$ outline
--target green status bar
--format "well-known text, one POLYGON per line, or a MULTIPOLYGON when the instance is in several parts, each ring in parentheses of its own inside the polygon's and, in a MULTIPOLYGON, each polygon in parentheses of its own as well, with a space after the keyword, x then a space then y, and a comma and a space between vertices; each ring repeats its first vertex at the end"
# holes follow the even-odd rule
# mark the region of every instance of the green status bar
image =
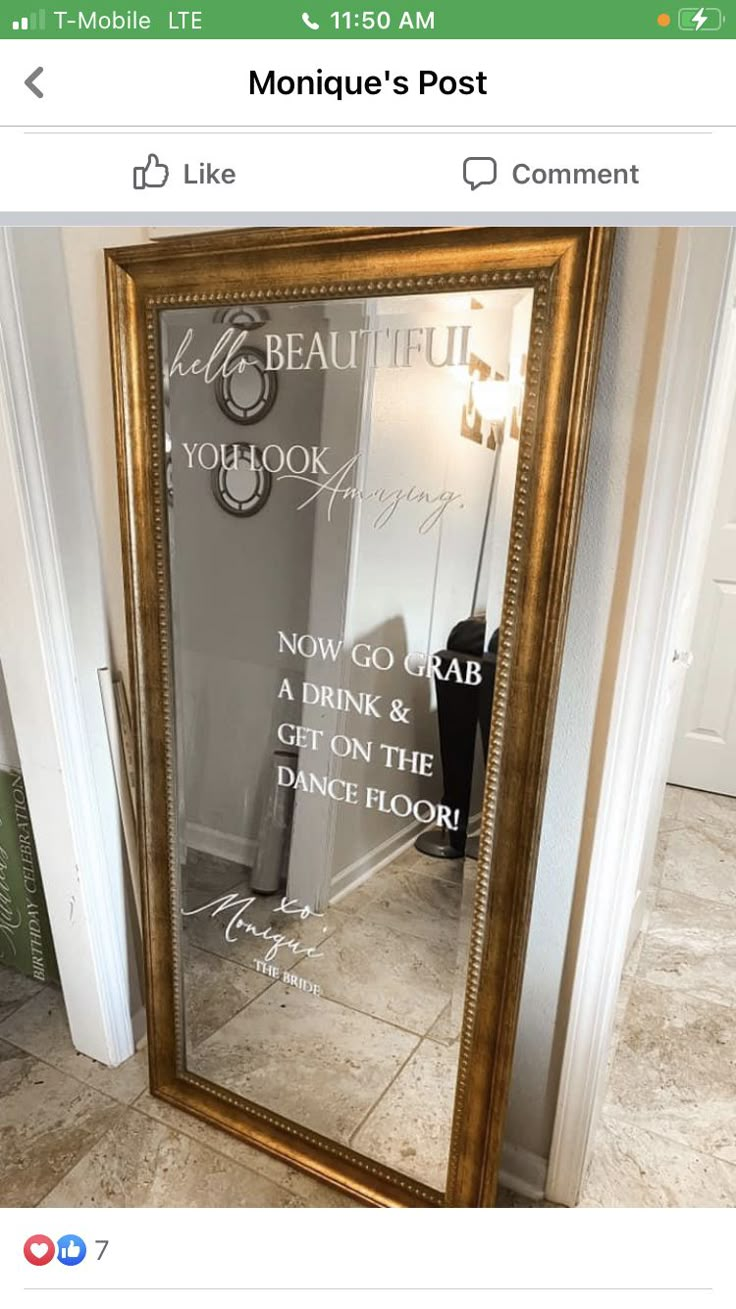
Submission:
POLYGON ((699 41, 730 36, 726 8, 709 5, 677 7, 637 0, 606 4, 604 0, 515 0, 511 3, 482 0, 440 0, 432 6, 414 7, 391 3, 375 8, 337 8, 327 0, 297 0, 295 4, 237 5, 231 0, 210 0, 200 8, 183 9, 153 0, 130 8, 126 4, 63 8, 25 8, 20 0, 9 7, 5 1, 0 26, 0 38, 63 39, 110 38, 266 40, 279 39, 416 39, 465 40, 494 39, 683 39, 699 41))

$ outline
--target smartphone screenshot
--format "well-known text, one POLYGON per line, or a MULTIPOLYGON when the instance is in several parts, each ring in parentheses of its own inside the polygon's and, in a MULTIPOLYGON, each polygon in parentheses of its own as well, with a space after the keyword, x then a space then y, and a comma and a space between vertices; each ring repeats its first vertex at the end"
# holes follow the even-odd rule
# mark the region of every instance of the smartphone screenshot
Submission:
POLYGON ((715 1309, 732 1301, 736 1149, 736 232, 734 6, 467 1, 341 9, 322 1, 177 9, 162 1, 63 8, 0 3, 0 1274, 4 1304, 191 1304, 481 1306, 715 1309))

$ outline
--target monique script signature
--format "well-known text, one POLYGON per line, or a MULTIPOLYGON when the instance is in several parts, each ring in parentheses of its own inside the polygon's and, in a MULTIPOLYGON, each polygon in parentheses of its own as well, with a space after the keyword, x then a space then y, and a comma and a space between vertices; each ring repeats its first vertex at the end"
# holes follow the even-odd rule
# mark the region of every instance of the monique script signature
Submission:
POLYGON ((22 920, 20 912, 14 905, 7 874, 9 860, 5 849, 0 845, 0 934, 7 942, 14 957, 17 953, 15 939, 15 933, 19 930, 22 920))
MULTIPOLYGON (((264 957, 266 962, 271 962, 281 949, 290 951, 295 957, 319 958, 324 956, 315 947, 302 945, 297 938, 273 930, 270 924, 263 928, 242 916, 258 901, 256 896, 240 896, 231 892, 194 909, 182 910, 183 917, 210 912, 209 917, 214 918, 220 914, 229 915, 224 933, 227 943, 235 944, 240 935, 252 936, 270 943, 269 948, 264 957)), ((280 905, 275 908, 274 913, 299 918, 302 922, 311 917, 321 918, 325 916, 294 900, 282 897, 280 905)))
POLYGON ((417 503, 434 507, 418 528, 419 534, 426 534, 437 524, 448 507, 461 501, 460 492, 442 491, 434 495, 415 486, 408 488, 381 488, 369 491, 347 484, 347 479, 360 460, 360 453, 351 457, 334 473, 328 474, 324 480, 304 474, 294 473, 281 473, 278 480, 296 480, 314 487, 314 491, 297 507, 301 510, 321 496, 326 496, 328 503, 327 520, 331 521, 333 508, 336 500, 341 499, 345 502, 352 499, 362 503, 375 500, 384 507, 374 520, 373 526, 378 529, 388 524, 400 503, 417 503))

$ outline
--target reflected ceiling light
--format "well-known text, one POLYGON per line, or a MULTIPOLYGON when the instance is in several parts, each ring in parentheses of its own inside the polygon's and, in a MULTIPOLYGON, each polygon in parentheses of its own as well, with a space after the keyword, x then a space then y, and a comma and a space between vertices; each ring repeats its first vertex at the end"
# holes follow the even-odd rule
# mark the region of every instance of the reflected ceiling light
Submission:
POLYGON ((474 404, 483 419, 494 422, 504 420, 510 413, 514 405, 518 405, 521 389, 518 384, 507 380, 486 379, 473 381, 473 398, 474 404))

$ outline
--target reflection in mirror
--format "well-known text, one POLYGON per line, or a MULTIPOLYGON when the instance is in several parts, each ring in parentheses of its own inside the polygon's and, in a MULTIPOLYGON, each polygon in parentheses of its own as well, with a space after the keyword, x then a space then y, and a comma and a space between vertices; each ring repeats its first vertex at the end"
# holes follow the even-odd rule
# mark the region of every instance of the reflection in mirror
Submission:
POLYGON ((171 496, 169 518, 176 724, 181 975, 187 1070, 439 1190, 445 1187, 474 896, 479 827, 520 431, 533 292, 516 289, 271 306, 269 319, 244 307, 228 319, 208 308, 169 309, 161 315, 171 496))

